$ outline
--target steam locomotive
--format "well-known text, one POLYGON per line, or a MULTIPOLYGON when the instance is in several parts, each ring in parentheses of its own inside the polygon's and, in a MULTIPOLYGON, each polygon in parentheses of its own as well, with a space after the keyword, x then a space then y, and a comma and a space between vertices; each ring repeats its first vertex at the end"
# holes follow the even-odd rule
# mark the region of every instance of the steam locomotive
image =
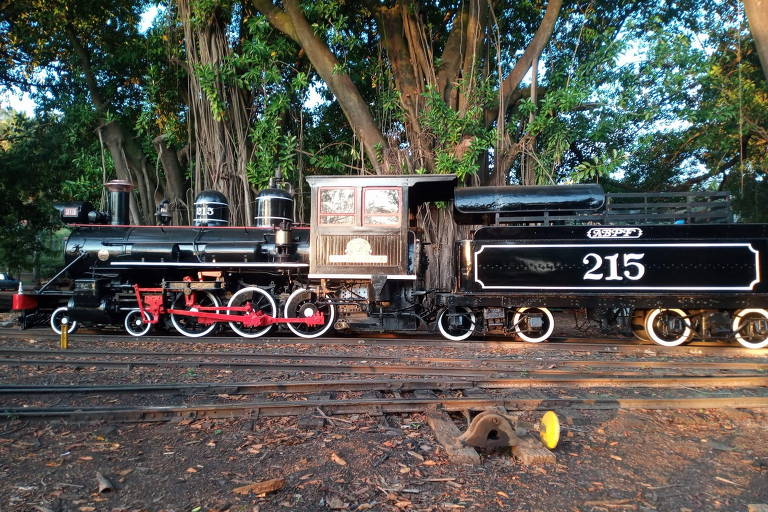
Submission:
POLYGON ((599 185, 515 187, 458 187, 455 175, 406 175, 398 176, 308 176, 311 193, 311 221, 308 227, 294 222, 294 193, 278 176, 256 197, 253 227, 231 227, 226 197, 208 190, 195 198, 193 226, 171 226, 166 203, 159 206, 157 226, 133 226, 127 221, 131 184, 119 181, 108 182, 109 212, 96 212, 88 202, 62 204, 60 217, 73 228, 65 247, 66 267, 42 288, 14 296, 14 306, 25 324, 44 313, 57 333, 65 322, 71 332, 81 323, 122 324, 130 335, 143 336, 155 326, 168 326, 189 337, 206 336, 224 324, 243 337, 257 338, 280 326, 305 339, 321 336, 332 330, 397 331, 436 329, 448 340, 462 341, 475 334, 504 333, 535 344, 550 338, 557 320, 575 313, 603 323, 623 323, 639 338, 672 347, 695 339, 730 337, 749 349, 768 346, 768 286, 760 272, 768 262, 768 226, 743 224, 616 226, 588 222, 546 227, 536 220, 560 211, 587 218, 605 206, 605 194, 599 185), (427 240, 414 221, 419 204, 452 200, 456 222, 473 227, 472 235, 453 246, 456 285, 451 291, 426 288, 427 240), (525 213, 529 225, 508 225, 498 221, 507 213, 525 213), (69 276, 71 285, 61 286, 62 277, 69 276))

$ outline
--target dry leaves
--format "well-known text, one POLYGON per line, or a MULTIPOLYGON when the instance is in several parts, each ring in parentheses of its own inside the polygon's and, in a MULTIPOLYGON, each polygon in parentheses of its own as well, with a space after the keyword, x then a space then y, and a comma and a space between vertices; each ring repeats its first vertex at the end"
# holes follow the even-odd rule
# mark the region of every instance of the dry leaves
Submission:
POLYGON ((346 509, 347 505, 337 496, 332 496, 327 500, 327 504, 329 508, 333 510, 337 510, 346 509))
POLYGON ((233 489, 234 494, 246 495, 250 493, 259 494, 264 494, 276 491, 284 487, 285 483, 285 479, 273 479, 254 483, 253 483, 233 489))
POLYGON ((342 458, 337 454, 335 452, 331 454, 331 460, 335 463, 341 466, 347 466, 347 461, 342 458))

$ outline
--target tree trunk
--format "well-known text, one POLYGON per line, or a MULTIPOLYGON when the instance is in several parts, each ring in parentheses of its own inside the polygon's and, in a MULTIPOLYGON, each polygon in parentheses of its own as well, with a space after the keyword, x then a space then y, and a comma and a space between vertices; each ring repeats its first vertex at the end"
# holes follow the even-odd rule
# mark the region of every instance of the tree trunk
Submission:
POLYGON ((156 150, 165 175, 165 197, 170 201, 174 224, 182 224, 187 208, 185 201, 185 192, 186 190, 184 176, 177 152, 166 144, 167 136, 163 135, 153 138, 153 144, 156 150))
POLYGON ((185 47, 190 70, 189 77, 190 100, 189 131, 193 138, 192 153, 195 167, 194 194, 210 187, 224 194, 230 202, 230 219, 233 224, 246 226, 252 223, 251 189, 247 174, 247 167, 252 154, 252 145, 248 137, 249 124, 248 109, 250 102, 249 93, 218 78, 214 79, 213 90, 204 91, 195 69, 205 67, 217 74, 220 67, 231 53, 227 31, 230 16, 220 8, 202 23, 193 22, 193 3, 189 0, 178 0, 178 16, 183 26, 185 47), (214 112, 212 102, 216 103, 222 110, 214 112))
POLYGON ((68 21, 63 28, 76 54, 96 111, 102 123, 97 129, 101 139, 107 146, 114 163, 118 178, 127 180, 134 184, 136 194, 132 195, 130 208, 131 222, 136 224, 141 223, 153 223, 154 202, 157 185, 151 175, 147 172, 145 155, 125 128, 118 121, 107 121, 106 116, 109 106, 100 91, 96 78, 96 74, 91 65, 90 54, 87 49, 80 40, 73 24, 68 21))
POLYGON ((371 115, 370 108, 351 79, 348 73, 341 71, 341 66, 327 45, 317 37, 300 8, 296 0, 284 0, 285 12, 274 6, 270 0, 254 0, 253 4, 270 22, 273 26, 297 42, 306 53, 312 65, 334 94, 352 130, 362 143, 366 155, 377 174, 387 174, 397 172, 398 168, 395 162, 390 162, 390 151, 386 140, 371 115))
POLYGON ((744 0, 745 11, 748 19, 751 33, 754 40, 761 65, 766 81, 768 81, 768 0, 744 0))
POLYGON ((453 290, 457 284, 456 280, 455 255, 454 245, 458 239, 459 231, 453 217, 452 207, 439 208, 430 204, 424 204, 419 207, 417 218, 417 223, 424 233, 425 242, 429 244, 425 246, 425 252, 428 259, 428 265, 425 279, 426 289, 437 289, 447 291, 453 290))
POLYGON ((348 74, 340 71, 340 64, 336 58, 330 51, 327 45, 317 37, 304 16, 296 0, 284 0, 283 4, 291 20, 297 37, 301 45, 314 67, 335 95, 351 127, 362 142, 367 156, 376 172, 380 174, 387 171, 386 165, 382 165, 383 161, 382 155, 386 148, 386 141, 371 115, 369 106, 362 97, 348 74))
POLYGON ((118 122, 112 121, 98 127, 101 139, 108 149, 113 160, 118 178, 130 181, 134 186, 130 207, 131 222, 135 224, 154 224, 154 205, 157 198, 155 193, 156 185, 154 178, 147 172, 145 156, 139 147, 118 122))
POLYGON ((398 3, 392 8, 381 7, 380 12, 380 22, 383 30, 382 45, 386 51, 391 67, 396 89, 400 92, 400 103, 405 113, 405 132, 409 142, 410 154, 406 155, 409 172, 422 168, 432 172, 434 168, 434 159, 433 150, 428 138, 424 136, 419 117, 424 107, 423 95, 427 86, 435 83, 434 72, 428 73, 423 65, 417 65, 416 61, 425 61, 426 56, 420 41, 413 41, 416 32, 422 33, 416 28, 417 22, 407 6, 398 3))

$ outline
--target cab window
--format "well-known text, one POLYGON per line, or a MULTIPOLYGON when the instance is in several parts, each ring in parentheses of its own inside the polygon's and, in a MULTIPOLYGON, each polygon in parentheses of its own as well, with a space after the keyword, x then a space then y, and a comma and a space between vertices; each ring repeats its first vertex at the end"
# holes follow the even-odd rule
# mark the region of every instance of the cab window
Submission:
POLYGON ((399 226, 401 217, 401 189, 393 187, 368 187, 363 189, 363 224, 369 226, 399 226))
POLYGON ((319 191, 319 214, 320 224, 325 225, 349 225, 354 224, 355 206, 355 189, 350 187, 342 187, 340 188, 321 188, 319 191))

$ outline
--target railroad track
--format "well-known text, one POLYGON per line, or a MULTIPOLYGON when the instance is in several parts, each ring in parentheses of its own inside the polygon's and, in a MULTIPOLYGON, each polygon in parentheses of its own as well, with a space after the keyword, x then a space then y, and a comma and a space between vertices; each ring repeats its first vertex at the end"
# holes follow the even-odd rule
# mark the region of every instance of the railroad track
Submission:
MULTIPOLYGON (((72 342, 111 341, 128 344, 143 343, 210 345, 230 344, 264 346, 279 345, 329 345, 441 347, 476 350, 481 349, 500 348, 523 351, 564 351, 598 353, 612 353, 630 355, 713 355, 766 358, 768 354, 768 348, 752 350, 720 342, 697 342, 677 347, 668 347, 652 344, 643 344, 636 340, 625 338, 592 338, 587 341, 583 338, 562 337, 554 338, 544 343, 526 343, 504 338, 490 339, 470 339, 460 342, 455 342, 433 337, 367 337, 363 338, 351 337, 325 337, 310 339, 291 337, 267 337, 256 339, 223 336, 200 339, 192 339, 176 335, 159 336, 153 335, 136 338, 125 334, 106 332, 97 334, 77 332, 71 336, 72 342)), ((20 337, 42 340, 58 340, 58 336, 46 329, 32 329, 23 331, 19 330, 6 331, 0 335, 0 339, 16 340, 20 337)))
POLYGON ((0 385, 0 397, 11 395, 118 393, 143 393, 177 391, 192 392, 200 391, 233 394, 249 394, 275 392, 286 393, 301 393, 325 391, 344 392, 371 390, 446 390, 476 388, 481 389, 596 388, 618 387, 677 388, 702 387, 706 388, 761 387, 768 386, 768 376, 743 375, 727 376, 634 376, 620 377, 601 375, 570 374, 572 375, 529 376, 514 378, 492 379, 474 379, 468 378, 461 380, 431 379, 415 380, 396 379, 376 380, 330 380, 227 383, 227 382, 146 384, 96 385, 89 386, 71 385, 0 385))
POLYGON ((582 360, 560 360, 556 362, 521 358, 489 357, 471 358, 451 357, 395 356, 365 354, 329 353, 322 354, 279 351, 262 352, 180 351, 91 350, 85 349, 53 350, 18 348, 0 348, 0 360, 12 356, 36 357, 41 356, 70 358, 76 356, 145 357, 170 357, 174 363, 187 359, 204 357, 212 359, 239 360, 303 360, 335 362, 350 361, 368 363, 373 361, 388 362, 403 362, 429 364, 510 365, 525 365, 532 366, 553 365, 557 367, 599 367, 661 369, 659 368, 686 369, 750 370, 768 371, 768 363, 739 361, 725 359, 702 361, 662 361, 645 359, 641 360, 582 360))
POLYGON ((510 411, 533 411, 554 410, 562 412, 569 410, 669 409, 707 409, 727 407, 758 408, 768 407, 768 396, 686 397, 639 398, 622 396, 596 398, 517 399, 505 397, 493 398, 447 398, 443 397, 425 398, 359 398, 339 400, 321 399, 297 400, 261 400, 242 403, 157 406, 101 407, 74 407, 6 408, 0 412, 0 416, 10 418, 62 419, 80 421, 102 421, 107 419, 115 421, 167 421, 182 418, 221 418, 244 417, 313 415, 319 413, 325 416, 348 414, 392 414, 422 412, 433 407, 439 407, 447 411, 480 411, 495 407, 502 407, 510 411))
POLYGON ((57 350, 18 348, 0 348, 0 358, 15 356, 33 356, 66 357, 79 356, 166 357, 181 360, 185 358, 204 357, 215 359, 233 359, 237 360, 248 359, 276 359, 330 361, 355 361, 359 362, 382 361, 416 362, 430 364, 442 363, 459 364, 499 364, 532 365, 555 364, 559 367, 584 366, 608 367, 655 368, 682 368, 762 370, 768 372, 768 363, 737 361, 730 359, 723 359, 703 361, 683 361, 633 360, 614 359, 608 360, 586 359, 561 359, 555 363, 527 358, 485 357, 474 358, 462 357, 394 356, 366 354, 353 354, 333 352, 321 354, 301 352, 271 351, 264 352, 202 351, 187 352, 156 350, 151 351, 133 350, 79 349, 57 350))
MULTIPOLYGON (((36 358, 0 358, 0 365, 15 367, 28 366, 38 367, 101 368, 113 368, 129 370, 141 367, 158 368, 176 367, 189 369, 216 368, 254 370, 278 372, 311 372, 317 374, 392 375, 423 375, 432 376, 449 375, 455 377, 474 378, 486 376, 516 375, 521 376, 561 376, 566 379, 578 374, 565 363, 563 368, 536 368, 515 366, 489 365, 480 366, 464 365, 447 366, 443 365, 387 364, 372 364, 362 357, 358 364, 344 364, 331 358, 312 361, 280 361, 281 357, 271 358, 276 360, 236 361, 231 360, 215 361, 208 359, 165 358, 161 359, 103 359, 75 358, 69 355, 65 358, 40 359, 36 358)), ((606 362, 594 364, 604 369, 581 369, 580 374, 612 376, 618 378, 630 378, 638 375, 638 371, 649 370, 642 362, 632 371, 610 370, 611 364, 606 362)), ((721 364, 716 370, 723 376, 744 377, 764 378, 768 379, 765 368, 761 365, 752 371, 729 367, 721 364), (736 370, 743 373, 722 375, 736 370)), ((701 367, 686 367, 684 363, 679 363, 673 367, 666 367, 672 372, 653 376, 670 378, 683 376, 692 377, 696 376, 681 374, 681 371, 702 371, 701 367)), ((579 361, 585 365, 591 364, 586 361, 579 361)), ((715 378, 708 375, 704 378, 715 378)))
MULTIPOLYGON (((164 344, 181 342, 198 344, 197 351, 152 350, 109 350, 78 348, 64 351, 6 347, 0 350, 0 366, 34 366, 90 368, 238 368, 271 372, 325 374, 345 377, 306 381, 221 382, 72 386, 0 385, 0 417, 85 420, 160 421, 182 418, 297 415, 316 414, 386 414, 419 412, 434 406, 450 411, 475 411, 497 406, 512 410, 578 409, 768 407, 768 362, 753 360, 758 351, 735 348, 732 354, 751 358, 738 360, 654 360, 673 355, 702 354, 701 348, 712 348, 712 354, 727 356, 727 347, 682 347, 696 352, 645 346, 571 343, 536 345, 489 341, 454 344, 476 350, 491 346, 543 348, 593 353, 602 359, 557 359, 525 357, 431 357, 338 353, 301 353, 278 350, 272 345, 282 345, 283 338, 259 342, 266 347, 262 352, 208 350, 209 346, 223 344, 217 337, 203 342, 172 338, 156 338, 164 344), (537 390, 551 388, 566 390, 568 397, 553 398, 537 390), (607 359, 604 354, 639 355, 638 359, 607 359), (190 401, 213 397, 215 403, 177 403, 180 399, 190 401), (640 389, 644 395, 662 393, 666 396, 637 397, 640 389), (133 400, 142 404, 112 405, 133 400), (80 402, 70 406, 60 406, 63 401, 80 402), (590 393, 600 393, 599 397, 581 396, 590 393), (391 378, 370 378, 390 374, 391 378), (336 393, 342 398, 327 398, 336 393), (243 401, 251 394, 254 400, 243 401)), ((443 346, 444 340, 389 338, 363 339, 333 338, 311 344, 340 345, 375 346, 443 346)), ((87 336, 104 341, 104 335, 80 335, 73 339, 88 342, 87 336)), ((294 342, 312 342, 317 340, 290 340, 294 342)))

